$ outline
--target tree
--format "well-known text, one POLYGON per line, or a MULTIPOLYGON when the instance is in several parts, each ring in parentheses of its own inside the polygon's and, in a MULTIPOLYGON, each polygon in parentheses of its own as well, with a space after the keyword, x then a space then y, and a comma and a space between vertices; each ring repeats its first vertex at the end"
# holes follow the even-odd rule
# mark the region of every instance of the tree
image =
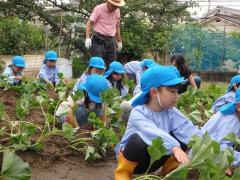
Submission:
MULTIPOLYGON (((148 49, 152 51, 162 52, 166 40, 165 36, 172 27, 172 24, 177 23, 177 21, 188 16, 186 9, 192 4, 192 2, 178 3, 177 0, 133 0, 127 1, 127 5, 121 9, 122 15, 122 32, 124 48, 119 57, 124 60, 137 59, 141 58, 144 52, 148 49)), ((0 13, 6 16, 15 15, 23 19, 31 20, 32 22, 34 16, 38 15, 43 22, 51 26, 51 36, 58 37, 61 31, 62 37, 62 41, 70 50, 78 50, 85 55, 85 58, 89 56, 88 51, 84 48, 85 32, 85 25, 94 7, 104 1, 100 0, 77 0, 78 5, 68 4, 58 4, 53 0, 45 0, 44 3, 51 3, 68 13, 65 13, 61 24, 60 14, 52 14, 47 11, 44 11, 44 4, 39 4, 37 0, 24 0, 20 1, 16 0, 9 0, 5 2, 0 1, 0 13)))
POLYGON ((42 39, 42 31, 37 29, 27 21, 22 21, 21 23, 17 17, 0 17, 0 54, 7 54, 5 55, 12 54, 25 54, 33 49, 39 49, 43 46, 42 39))

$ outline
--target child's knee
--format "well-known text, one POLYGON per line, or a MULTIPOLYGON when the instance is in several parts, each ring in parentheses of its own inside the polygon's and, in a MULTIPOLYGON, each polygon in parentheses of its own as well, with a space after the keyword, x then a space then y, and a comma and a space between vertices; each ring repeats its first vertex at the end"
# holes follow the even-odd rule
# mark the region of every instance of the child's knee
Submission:
POLYGON ((123 101, 120 105, 121 111, 122 109, 122 113, 121 117, 123 121, 128 121, 128 119, 130 115, 132 108, 131 104, 127 101, 123 101))

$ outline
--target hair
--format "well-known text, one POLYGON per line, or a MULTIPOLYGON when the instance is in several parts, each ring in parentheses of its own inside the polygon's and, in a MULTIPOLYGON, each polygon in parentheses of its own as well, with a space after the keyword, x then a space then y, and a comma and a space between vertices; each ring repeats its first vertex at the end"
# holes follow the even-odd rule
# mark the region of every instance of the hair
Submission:
POLYGON ((92 66, 88 66, 90 67, 87 67, 86 71, 84 71, 88 74, 91 74, 91 70, 94 68, 92 66))
POLYGON ((107 78, 107 80, 112 84, 110 85, 114 86, 114 82, 116 82, 116 87, 120 93, 121 95, 121 89, 125 86, 123 84, 124 80, 124 76, 122 74, 122 78, 120 80, 116 81, 114 79, 112 75, 114 73, 111 73, 107 78))
MULTIPOLYGON (((150 90, 149 92, 146 96, 146 99, 145 104, 148 104, 150 101, 151 95, 150 94, 150 90)), ((158 86, 160 87, 156 88, 160 93, 162 91, 162 87, 166 87, 164 86, 158 86)), ((154 87, 153 86, 153 88, 154 88, 154 87)))
POLYGON ((236 85, 238 89, 240 85, 240 81, 239 83, 235 83, 232 87, 231 89, 232 91, 236 91, 234 87, 234 85, 236 85))
MULTIPOLYGON (((92 102, 90 99, 90 98, 85 90, 83 91, 85 96, 84 100, 84 104, 87 109, 91 108, 90 107, 90 103, 92 102)), ((102 108, 102 104, 100 103, 95 103, 95 108, 100 109, 102 108)))
POLYGON ((176 66, 180 73, 181 74, 183 74, 187 68, 187 65, 185 63, 185 58, 181 55, 175 54, 177 55, 173 55, 171 58, 171 62, 172 64, 175 59, 175 62, 176 66))

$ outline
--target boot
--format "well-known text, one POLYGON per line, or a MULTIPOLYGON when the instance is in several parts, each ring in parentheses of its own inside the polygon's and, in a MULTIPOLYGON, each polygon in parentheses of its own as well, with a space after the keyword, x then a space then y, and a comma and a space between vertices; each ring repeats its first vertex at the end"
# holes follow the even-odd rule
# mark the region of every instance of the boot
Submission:
POLYGON ((133 173, 135 168, 137 165, 137 163, 135 162, 130 161, 125 158, 122 153, 121 151, 118 156, 118 165, 115 171, 115 180, 131 180, 132 178, 133 173))
POLYGON ((178 163, 176 159, 172 156, 170 156, 164 164, 161 171, 161 175, 164 176, 168 174, 175 169, 181 164, 179 163, 178 163))

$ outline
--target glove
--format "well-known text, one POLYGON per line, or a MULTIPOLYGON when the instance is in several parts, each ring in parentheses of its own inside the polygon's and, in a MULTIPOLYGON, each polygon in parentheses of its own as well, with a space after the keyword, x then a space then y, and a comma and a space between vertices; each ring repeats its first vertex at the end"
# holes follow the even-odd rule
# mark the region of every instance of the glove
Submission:
POLYGON ((122 48, 122 42, 117 42, 117 51, 120 52, 122 48))
POLYGON ((86 38, 85 42, 85 46, 87 49, 91 49, 90 48, 92 44, 91 38, 86 38))

